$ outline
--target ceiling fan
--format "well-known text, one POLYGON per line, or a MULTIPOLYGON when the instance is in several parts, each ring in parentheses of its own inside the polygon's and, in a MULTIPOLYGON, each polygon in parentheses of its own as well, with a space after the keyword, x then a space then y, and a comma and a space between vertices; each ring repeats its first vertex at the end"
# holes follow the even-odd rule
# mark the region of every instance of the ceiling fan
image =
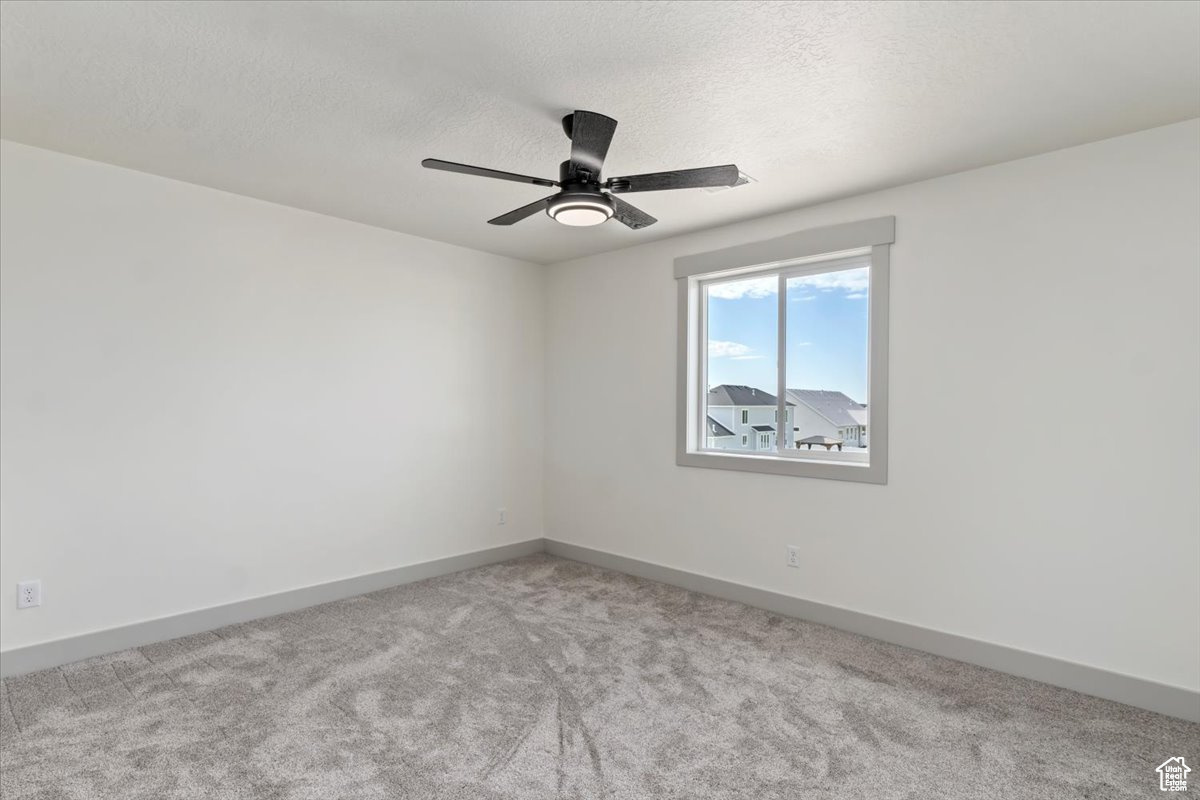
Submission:
POLYGON ((640 229, 656 223, 657 219, 613 195, 621 193, 711 187, 733 186, 739 181, 739 169, 734 165, 729 165, 643 174, 601 180, 601 170, 618 122, 601 114, 578 109, 562 119, 563 130, 572 142, 570 160, 561 163, 557 181, 435 159, 425 159, 421 163, 426 168, 559 188, 558 193, 489 220, 492 225, 510 225, 543 210, 555 221, 572 226, 593 226, 614 218, 632 229, 640 229))

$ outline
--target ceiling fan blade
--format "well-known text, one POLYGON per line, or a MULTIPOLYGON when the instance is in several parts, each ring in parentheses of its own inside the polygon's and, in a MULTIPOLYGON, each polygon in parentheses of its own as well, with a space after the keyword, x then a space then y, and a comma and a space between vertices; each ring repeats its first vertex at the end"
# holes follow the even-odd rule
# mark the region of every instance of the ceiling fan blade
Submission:
POLYGON ((640 229, 656 223, 657 219, 619 198, 609 196, 614 205, 614 218, 632 229, 640 229))
POLYGON ((421 161, 422 167, 469 175, 499 179, 542 186, 552 187, 560 185, 555 181, 517 174, 437 159, 428 158, 421 161))
POLYGON ((587 171, 594 181, 598 179, 617 125, 617 121, 604 115, 576 109, 571 118, 572 144, 570 163, 572 172, 587 171))
POLYGON ((605 186, 612 192, 632 192, 727 186, 734 186, 739 178, 739 170, 735 164, 722 166, 670 171, 629 176, 609 179, 605 186))
POLYGON ((498 225, 511 225, 528 217, 541 210, 545 210, 548 206, 549 202, 555 195, 552 195, 516 209, 488 221, 489 224, 498 225))

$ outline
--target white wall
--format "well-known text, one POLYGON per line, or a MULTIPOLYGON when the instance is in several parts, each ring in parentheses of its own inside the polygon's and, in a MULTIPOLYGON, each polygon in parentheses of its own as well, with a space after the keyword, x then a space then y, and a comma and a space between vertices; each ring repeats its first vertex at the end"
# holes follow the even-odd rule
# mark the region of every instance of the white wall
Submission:
MULTIPOLYGON (((547 537, 1193 689, 1200 688, 1200 499, 1200 391, 1197 368, 1200 357, 1200 122, 1192 121, 1059 152, 553 266, 547 271, 547 537), (892 256, 890 424, 890 484, 883 486, 679 467, 674 464, 676 315, 673 258, 823 225, 892 214, 898 219, 892 256), (611 418, 640 420, 580 442, 575 397, 605 396, 611 418), (949 429, 971 432, 959 453, 928 446, 926 435, 949 429), (803 547, 803 568, 785 567, 787 544, 803 547), (1165 424, 1178 431, 1168 444, 1159 433, 1165 424)), ((664 193, 647 209, 664 216, 672 204, 664 193)), ((713 197, 732 205, 753 186, 713 197)))
POLYGON ((6 142, 0 149, 3 227, 0 249, 0 412, 3 500, 0 521, 0 627, 4 649, 541 536, 542 267, 6 142), (16 611, 15 582, 26 577, 44 580, 45 606, 16 611), (508 526, 494 524, 499 506, 509 508, 508 526))

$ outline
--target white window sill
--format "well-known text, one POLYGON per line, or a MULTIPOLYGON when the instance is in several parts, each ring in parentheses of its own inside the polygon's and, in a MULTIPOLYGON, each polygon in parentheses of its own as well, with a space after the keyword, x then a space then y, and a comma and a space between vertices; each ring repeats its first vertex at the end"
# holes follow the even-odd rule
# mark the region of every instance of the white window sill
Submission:
POLYGON ((859 459, 811 456, 807 454, 786 456, 758 453, 738 453, 714 450, 678 452, 676 462, 680 466, 722 469, 780 475, 819 478, 879 484, 887 484, 886 468, 880 463, 871 464, 861 460, 861 454, 845 454, 859 459))

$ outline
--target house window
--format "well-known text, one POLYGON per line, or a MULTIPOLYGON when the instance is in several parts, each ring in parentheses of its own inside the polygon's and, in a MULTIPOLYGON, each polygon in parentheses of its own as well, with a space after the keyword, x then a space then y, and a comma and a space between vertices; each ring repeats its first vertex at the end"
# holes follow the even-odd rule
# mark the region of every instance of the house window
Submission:
POLYGON ((679 422, 677 464, 886 484, 887 426, 887 329, 890 243, 894 240, 894 218, 888 217, 792 234, 775 239, 677 259, 674 272, 679 283, 680 313, 679 422), (743 425, 783 421, 793 434, 773 437, 759 430, 757 452, 724 453, 726 445, 709 443, 698 420, 730 418, 738 406, 743 425), (864 435, 867 416, 874 432, 868 447, 864 435))
POLYGON ((747 445, 748 443, 748 435, 742 435, 741 439, 741 443, 743 447, 747 445))

